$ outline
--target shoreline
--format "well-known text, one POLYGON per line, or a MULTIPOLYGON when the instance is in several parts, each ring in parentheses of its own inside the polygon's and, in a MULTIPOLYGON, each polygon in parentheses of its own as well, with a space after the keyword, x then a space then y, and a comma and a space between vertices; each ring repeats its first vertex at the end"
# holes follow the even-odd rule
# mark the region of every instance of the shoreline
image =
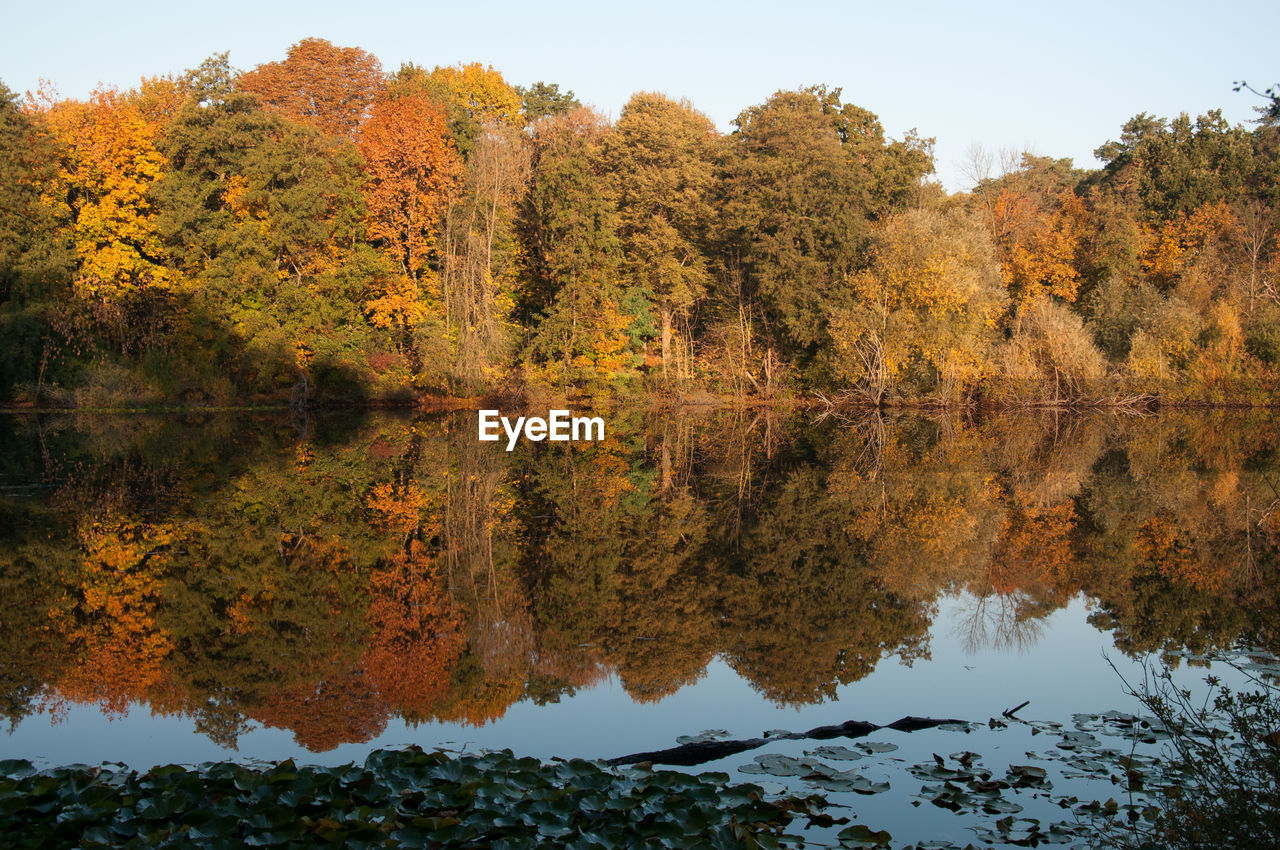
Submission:
MULTIPOLYGON (((984 400, 949 402, 927 400, 880 402, 843 398, 833 400, 822 395, 768 399, 702 395, 690 398, 642 397, 639 405, 627 404, 628 408, 640 407, 652 410, 693 409, 787 409, 803 411, 856 412, 918 412, 959 411, 984 413, 1045 412, 1126 412, 1138 415, 1163 411, 1280 410, 1280 400, 1265 403, 1253 402, 1169 401, 1150 396, 1137 400, 1078 399, 1055 402, 999 402, 984 400)), ((208 405, 202 404, 127 404, 104 406, 42 406, 27 404, 0 404, 0 414, 184 414, 266 412, 371 412, 382 411, 435 413, 474 410, 501 404, 513 409, 529 410, 551 405, 579 405, 586 409, 622 407, 617 396, 603 396, 572 399, 534 399, 505 396, 430 397, 407 402, 318 402, 299 407, 285 402, 208 405)))

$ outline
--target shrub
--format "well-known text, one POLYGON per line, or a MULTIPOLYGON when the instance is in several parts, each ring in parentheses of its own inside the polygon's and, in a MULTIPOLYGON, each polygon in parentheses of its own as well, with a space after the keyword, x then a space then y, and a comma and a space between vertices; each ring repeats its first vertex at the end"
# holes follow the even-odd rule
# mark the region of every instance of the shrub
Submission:
POLYGON ((1205 679, 1210 689, 1202 702, 1194 700, 1190 691, 1176 686, 1167 670, 1148 676, 1140 688, 1130 690, 1170 731, 1170 772, 1183 778, 1179 785, 1165 790, 1160 813, 1151 829, 1127 834, 1123 846, 1195 849, 1274 847, 1280 832, 1280 691, 1273 682, 1250 676, 1254 691, 1233 691, 1212 676, 1205 679))
POLYGON ((1056 402, 1082 397, 1099 392, 1107 370, 1106 360, 1098 349, 1079 316, 1061 304, 1045 298, 1021 308, 1012 338, 1001 348, 994 396, 1012 393, 1017 401, 1056 402))

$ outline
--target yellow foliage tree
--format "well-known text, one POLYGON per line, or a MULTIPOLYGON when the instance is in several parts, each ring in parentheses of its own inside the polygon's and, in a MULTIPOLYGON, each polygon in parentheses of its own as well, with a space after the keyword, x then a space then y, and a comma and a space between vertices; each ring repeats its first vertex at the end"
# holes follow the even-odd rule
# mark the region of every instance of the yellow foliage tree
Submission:
POLYGON ((493 67, 474 62, 446 67, 438 67, 432 71, 429 77, 430 82, 440 86, 447 92, 452 105, 467 112, 474 121, 481 125, 495 124, 517 127, 523 125, 522 100, 518 92, 506 82, 501 73, 493 67))
POLYGON ((144 98, 130 98, 110 90, 99 90, 88 103, 69 101, 54 105, 46 115, 63 147, 59 171, 63 196, 73 216, 73 237, 77 258, 76 290, 83 296, 115 302, 146 289, 168 290, 174 282, 174 272, 165 264, 164 251, 156 227, 157 211, 147 191, 165 169, 166 161, 155 145, 163 126, 144 115, 141 107, 148 104, 144 98))
POLYGON ((1158 226, 1147 224, 1141 226, 1142 245, 1141 258, 1143 272, 1160 284, 1168 285, 1174 283, 1198 254, 1214 241, 1231 233, 1235 219, 1226 203, 1221 201, 1215 204, 1205 204, 1186 214, 1180 214, 1158 226))
POLYGON ((915 210, 888 218, 876 233, 872 267, 851 277, 852 303, 833 314, 834 370, 839 378, 863 389, 875 402, 912 372, 922 373, 917 391, 949 398, 973 385, 982 374, 1005 295, 986 233, 963 215, 915 210))

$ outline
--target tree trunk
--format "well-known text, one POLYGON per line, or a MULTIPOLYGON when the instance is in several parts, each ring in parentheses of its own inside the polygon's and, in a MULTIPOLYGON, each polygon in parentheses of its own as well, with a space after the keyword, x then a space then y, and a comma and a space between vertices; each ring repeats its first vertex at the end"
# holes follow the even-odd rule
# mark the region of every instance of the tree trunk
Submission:
POLYGON ((672 332, 672 314, 669 308, 664 307, 661 311, 662 325, 662 360, 664 377, 666 377, 670 356, 670 352, 672 332))
POLYGON ((672 479, 672 470, 669 443, 669 435, 664 431, 662 446, 661 469, 661 490, 664 492, 670 490, 672 479))

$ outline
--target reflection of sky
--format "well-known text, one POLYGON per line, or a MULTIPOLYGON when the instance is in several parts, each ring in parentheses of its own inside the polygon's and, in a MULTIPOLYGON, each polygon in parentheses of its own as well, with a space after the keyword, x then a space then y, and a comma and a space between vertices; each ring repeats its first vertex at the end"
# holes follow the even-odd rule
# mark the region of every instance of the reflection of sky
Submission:
MULTIPOLYGON (((107 718, 94 706, 71 706, 56 723, 48 714, 33 714, 0 739, 0 758, 28 758, 49 764, 123 762, 138 767, 171 762, 187 763, 232 758, 294 759, 327 765, 362 760, 370 749, 415 744, 425 747, 510 748, 520 755, 602 758, 674 746, 678 735, 723 728, 734 737, 755 737, 770 729, 800 730, 857 719, 884 725, 906 715, 944 717, 983 722, 1028 699, 1031 703, 1019 712, 1020 718, 1070 721, 1072 713, 1136 709, 1103 653, 1134 683, 1140 679, 1140 667, 1112 648, 1110 636, 1089 626, 1083 597, 1045 619, 1038 639, 1021 650, 965 649, 960 636, 974 601, 968 596, 943 600, 930 633, 931 658, 906 666, 886 658, 868 678, 840 688, 838 701, 798 708, 778 707, 764 700, 722 660, 711 663, 704 678, 656 704, 635 704, 614 678, 551 705, 514 704, 500 720, 480 728, 452 724, 424 724, 414 728, 393 719, 382 736, 364 744, 347 744, 325 753, 311 753, 295 744, 288 730, 256 728, 240 737, 239 753, 223 749, 195 731, 189 718, 152 716, 149 706, 134 706, 125 718, 107 718)), ((1183 669, 1180 680, 1193 685, 1203 678, 1202 671, 1183 669)), ((969 745, 957 740, 954 750, 969 745)))

